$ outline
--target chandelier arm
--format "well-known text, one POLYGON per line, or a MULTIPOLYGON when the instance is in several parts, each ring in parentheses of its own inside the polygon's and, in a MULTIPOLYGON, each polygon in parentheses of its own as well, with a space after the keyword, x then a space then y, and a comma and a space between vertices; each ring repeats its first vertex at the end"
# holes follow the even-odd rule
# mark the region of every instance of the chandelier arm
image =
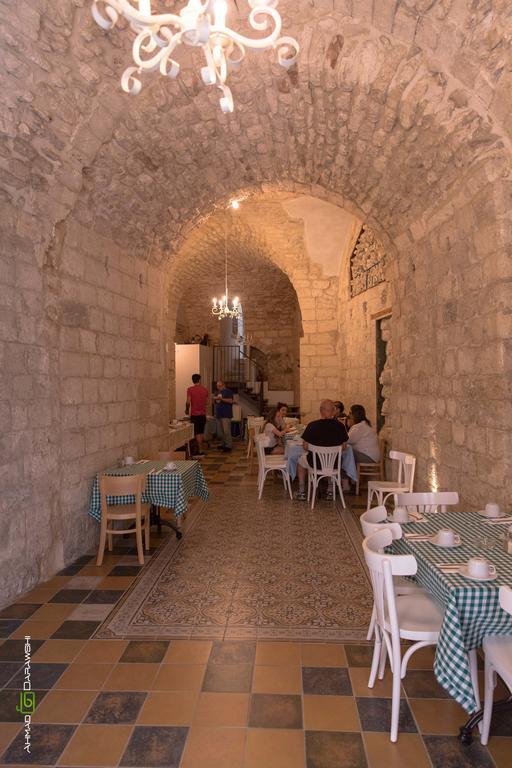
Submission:
MULTIPOLYGON (((112 30, 122 14, 135 34, 132 50, 133 61, 136 65, 127 68, 122 75, 121 84, 124 91, 136 96, 140 91, 143 83, 135 76, 143 71, 153 71, 159 68, 162 75, 174 78, 179 74, 180 65, 170 57, 179 44, 203 48, 206 64, 200 72, 205 85, 216 85, 221 90, 220 107, 224 113, 234 112, 233 97, 230 88, 225 84, 229 70, 239 68, 245 56, 245 48, 260 50, 272 48, 277 50, 278 63, 286 69, 295 63, 300 47, 294 38, 281 36, 282 21, 277 9, 279 0, 247 0, 251 9, 248 19, 250 26, 258 32, 271 29, 270 33, 261 38, 250 38, 236 32, 225 25, 225 11, 219 11, 212 0, 189 0, 178 15, 171 13, 157 14, 143 13, 127 0, 92 0, 92 17, 103 30, 112 30)), ((150 2, 139 5, 150 10, 150 2)))
POLYGON ((268 26, 266 22, 257 22, 254 18, 258 15, 264 14, 272 19, 275 25, 271 33, 263 38, 250 38, 240 34, 228 27, 216 27, 212 24, 211 33, 227 36, 234 42, 244 47, 256 49, 263 49, 273 47, 278 40, 281 33, 282 23, 279 13, 272 8, 266 9, 254 9, 249 16, 249 21, 254 30, 263 30, 268 26))
MULTIPOLYGON (((97 23, 105 29, 111 29, 117 22, 120 14, 133 23, 143 26, 157 27, 171 25, 182 28, 184 23, 181 17, 171 13, 148 15, 142 13, 133 6, 126 0, 93 0, 92 13, 97 23), (100 3, 105 6, 105 12, 112 21, 108 22, 100 11, 98 7, 100 3), (111 11, 113 11, 116 17, 114 21, 111 11)), ((207 2, 201 5, 201 12, 204 13, 208 5, 207 2)))

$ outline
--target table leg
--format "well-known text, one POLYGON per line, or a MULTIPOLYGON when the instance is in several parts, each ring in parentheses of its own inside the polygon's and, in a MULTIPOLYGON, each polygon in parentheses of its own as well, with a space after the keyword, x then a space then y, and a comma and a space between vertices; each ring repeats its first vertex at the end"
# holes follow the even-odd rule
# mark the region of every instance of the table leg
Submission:
MULTIPOLYGON (((471 715, 465 724, 459 728, 459 740, 464 744, 471 744, 473 739, 472 733, 473 729, 479 725, 483 718, 483 709, 482 709, 471 715)), ((495 702, 493 706, 493 713, 507 711, 512 712, 512 695, 506 699, 495 702)))
POLYGON ((158 532, 162 531, 160 527, 165 526, 170 528, 176 533, 176 537, 179 541, 183 535, 181 529, 181 517, 177 517, 175 525, 168 520, 161 518, 160 512, 160 508, 152 505, 150 512, 150 525, 157 525, 158 532))

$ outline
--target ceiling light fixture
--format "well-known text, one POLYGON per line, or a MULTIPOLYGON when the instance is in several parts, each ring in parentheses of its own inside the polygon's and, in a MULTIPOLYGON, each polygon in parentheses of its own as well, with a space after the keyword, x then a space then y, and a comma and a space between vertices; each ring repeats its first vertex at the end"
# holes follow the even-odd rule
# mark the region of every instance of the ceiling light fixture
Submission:
POLYGON ((122 75, 121 84, 125 92, 136 95, 140 92, 142 84, 138 76, 144 71, 159 71, 164 77, 177 78, 181 66, 170 57, 180 44, 203 49, 206 65, 201 68, 201 79, 205 85, 215 85, 221 90, 220 107, 224 113, 233 112, 234 108, 232 93, 226 82, 229 71, 239 69, 248 47, 259 50, 277 49, 277 62, 287 70, 295 63, 299 52, 299 45, 293 37, 281 37, 282 20, 277 8, 279 0, 246 0, 251 9, 248 19, 249 25, 259 33, 272 28, 266 37, 255 39, 244 36, 226 26, 228 7, 226 0, 190 0, 178 15, 170 13, 151 13, 151 0, 135 0, 137 7, 127 0, 93 0, 92 13, 94 20, 105 30, 111 30, 117 23, 120 16, 126 19, 136 35, 132 47, 132 55, 136 66, 128 67, 122 75))
MULTIPOLYGON (((215 316, 220 320, 224 318, 239 318, 241 315, 241 307, 238 296, 233 298, 231 307, 229 307, 228 286, 228 266, 227 243, 227 222, 226 220, 224 231, 224 244, 225 266, 225 295, 219 300, 213 297, 211 312, 215 316)), ((232 200, 231 207, 236 210, 240 207, 237 200, 232 200)))

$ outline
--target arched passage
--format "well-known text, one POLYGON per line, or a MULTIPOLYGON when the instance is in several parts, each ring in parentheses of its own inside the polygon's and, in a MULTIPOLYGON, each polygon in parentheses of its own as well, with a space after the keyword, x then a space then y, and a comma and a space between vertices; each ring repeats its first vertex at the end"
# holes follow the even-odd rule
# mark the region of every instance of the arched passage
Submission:
MULTIPOLYGON (((418 487, 433 483, 458 489, 470 508, 492 498, 503 502, 509 497, 511 468, 510 341, 511 154, 509 10, 507 0, 479 3, 420 0, 314 3, 283 0, 287 29, 299 38, 303 52, 298 67, 285 74, 257 56, 232 80, 237 112, 229 119, 219 113, 215 96, 199 85, 196 69, 185 66, 182 87, 155 78, 135 101, 120 93, 117 76, 130 41, 120 30, 111 39, 94 25, 87 5, 58 4, 48 24, 50 4, 30 2, 4 9, 2 155, 2 279, 6 287, 2 331, 4 384, 2 410, 6 530, 5 585, 11 595, 83 552, 95 536, 94 526, 75 512, 86 508, 91 475, 129 449, 142 452, 156 446, 165 435, 168 412, 169 275, 197 224, 211 214, 215 206, 246 190, 300 192, 345 208, 373 226, 389 252, 389 298, 393 311, 393 399, 390 420, 394 441, 418 454, 418 487)), ((303 267, 303 277, 278 262, 282 248, 273 248, 274 262, 288 274, 301 303, 304 334, 321 332, 306 315, 326 299, 311 295, 314 307, 303 307, 310 281, 322 278, 303 267)), ((326 377, 318 389, 304 381, 300 396, 310 403, 331 386, 326 377)), ((344 288, 346 304, 342 331, 351 332, 355 315, 344 288)), ((327 334, 338 333, 336 367, 344 353, 339 324, 327 334)), ((350 389, 354 365, 346 366, 342 385, 350 389)), ((358 299, 368 329, 372 310, 358 299)))

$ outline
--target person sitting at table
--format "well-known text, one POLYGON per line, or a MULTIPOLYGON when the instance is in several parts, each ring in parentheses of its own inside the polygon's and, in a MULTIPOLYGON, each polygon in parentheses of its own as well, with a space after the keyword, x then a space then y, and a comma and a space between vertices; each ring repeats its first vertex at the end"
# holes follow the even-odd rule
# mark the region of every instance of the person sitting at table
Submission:
POLYGON ((278 403, 276 407, 271 410, 264 426, 263 432, 266 436, 269 444, 264 448, 265 454, 284 454, 284 448, 281 441, 282 438, 289 430, 285 423, 285 419, 288 409, 286 404, 282 403, 278 403))
POLYGON ((349 443, 352 446, 356 463, 378 463, 380 459, 380 449, 377 435, 366 415, 364 406, 357 404, 351 406, 348 417, 349 433, 348 431, 349 443))
POLYGON ((336 408, 336 413, 335 418, 346 427, 347 415, 344 411, 344 405, 342 401, 333 401, 336 408))
MULTIPOLYGON (((312 455, 308 450, 309 443, 321 447, 331 447, 341 445, 348 441, 348 435, 345 426, 336 419, 336 406, 332 400, 327 399, 320 402, 320 419, 310 422, 302 435, 304 451, 308 451, 299 460, 297 469, 299 482, 299 489, 296 495, 297 500, 306 500, 305 483, 308 467, 313 465, 312 455)), ((327 500, 332 499, 332 487, 330 487, 327 494, 327 500)))

